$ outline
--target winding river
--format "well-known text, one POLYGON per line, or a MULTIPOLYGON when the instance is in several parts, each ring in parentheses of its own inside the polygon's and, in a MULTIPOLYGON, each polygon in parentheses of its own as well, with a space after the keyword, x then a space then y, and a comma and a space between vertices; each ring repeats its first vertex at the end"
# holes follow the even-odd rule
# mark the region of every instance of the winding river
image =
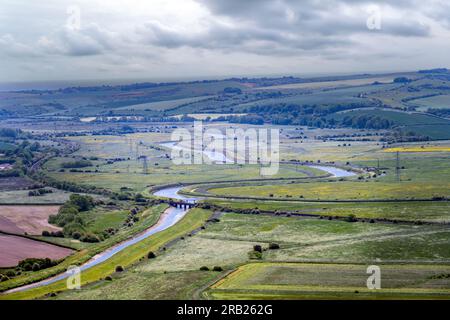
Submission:
POLYGON ((321 170, 331 174, 332 176, 337 178, 355 176, 356 174, 357 173, 350 171, 346 170, 336 167, 331 166, 311 165, 306 165, 309 167, 321 170))
MULTIPOLYGON (((170 207, 162 214, 158 222, 153 226, 144 231, 139 234, 112 247, 103 252, 96 255, 80 267, 81 271, 83 271, 93 267, 107 260, 119 252, 157 233, 167 229, 174 225, 185 216, 188 210, 178 208, 170 207)), ((175 187, 167 187, 154 192, 155 196, 171 198, 193 203, 201 199, 198 198, 187 197, 177 193, 186 186, 177 186, 175 187)), ((53 277, 34 283, 9 290, 4 293, 11 293, 26 290, 51 284, 61 280, 67 279, 70 275, 69 273, 63 273, 53 277)), ((354 172, 349 171, 335 167, 319 165, 307 165, 310 167, 318 169, 329 173, 335 177, 344 177, 355 176, 354 172)), ((217 157, 216 153, 213 157, 217 157)), ((166 144, 166 147, 171 146, 166 144)))
MULTIPOLYGON (((326 172, 337 178, 355 176, 356 174, 355 172, 342 169, 334 166, 307 164, 303 166, 305 166, 321 170, 326 172)), ((154 195, 173 198, 182 200, 189 201, 189 198, 187 198, 177 194, 177 193, 181 188, 175 187, 173 188, 160 190, 154 195)), ((218 164, 230 162, 223 153, 219 152, 213 152, 202 150, 203 154, 207 157, 213 162, 218 164)), ((191 150, 185 147, 177 145, 176 142, 170 141, 172 142, 165 142, 160 144, 160 146, 175 150, 181 151, 190 152, 191 150)))
MULTIPOLYGON (((185 216, 185 214, 189 211, 181 208, 170 207, 162 214, 158 222, 153 226, 135 236, 112 247, 103 252, 96 255, 80 267, 80 270, 83 271, 95 266, 107 260, 119 252, 130 246, 135 244, 157 233, 167 229, 174 225, 185 216)), ((67 279, 70 275, 69 273, 63 273, 58 275, 38 282, 8 290, 4 293, 11 293, 48 285, 61 280, 67 279)), ((176 193, 183 187, 177 187, 173 188, 166 188, 154 193, 156 195, 191 202, 197 201, 195 198, 188 198, 176 193)))

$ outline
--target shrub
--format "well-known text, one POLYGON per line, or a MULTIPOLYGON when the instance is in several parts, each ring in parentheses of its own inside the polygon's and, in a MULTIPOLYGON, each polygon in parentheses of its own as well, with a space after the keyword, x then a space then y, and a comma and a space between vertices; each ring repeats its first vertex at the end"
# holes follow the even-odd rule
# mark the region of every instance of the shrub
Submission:
POLYGON ((200 266, 200 271, 209 271, 209 268, 206 266, 202 266, 201 268, 200 266))
POLYGON ((124 268, 123 267, 119 265, 120 266, 116 266, 115 271, 118 272, 123 272, 124 270, 124 268))
POLYGON ((93 197, 76 194, 72 194, 70 197, 69 202, 78 208, 79 211, 84 212, 82 211, 87 211, 93 208, 94 206, 94 202, 93 197))
POLYGON ((270 243, 269 245, 269 249, 271 250, 280 249, 280 248, 279 244, 275 243, 270 243))
POLYGON ((357 220, 355 216, 356 215, 351 214, 345 218, 345 221, 348 222, 356 222, 357 220))
POLYGON ((93 165, 92 162, 91 162, 87 160, 80 160, 71 162, 66 162, 62 164, 61 163, 62 168, 78 168, 89 167, 93 165))
POLYGON ((254 251, 262 253, 262 246, 260 245, 254 245, 253 247, 254 251))
POLYGON ((9 277, 5 275, 4 275, 0 277, 0 282, 3 282, 9 280, 9 277))
POLYGON ((32 269, 32 265, 29 263, 25 263, 22 268, 23 268, 23 270, 27 271, 31 271, 32 269))
POLYGON ((88 233, 88 234, 83 235, 80 239, 80 241, 90 243, 95 243, 100 241, 100 240, 96 235, 88 233))
POLYGON ((149 260, 150 259, 156 258, 156 254, 155 256, 154 252, 150 251, 147 256, 149 260))
POLYGON ((43 232, 42 230, 42 236, 49 237, 51 235, 49 231, 44 230, 43 232))
POLYGON ((218 266, 214 266, 212 270, 218 272, 219 272, 223 271, 222 267, 218 266))
POLYGON ((30 270, 36 271, 54 266, 59 262, 55 261, 54 261, 48 258, 28 258, 23 260, 19 261, 18 266, 21 269, 27 271, 32 271, 30 270))
MULTIPOLYGON (((63 231, 64 235, 68 236, 68 237, 72 236, 72 238, 74 234, 77 233, 81 234, 84 229, 83 224, 83 222, 80 223, 79 219, 81 218, 77 217, 73 221, 69 223, 64 226, 63 231)), ((79 236, 78 240, 80 238, 79 236)))
POLYGON ((73 232, 72 235, 73 238, 78 240, 79 239, 81 238, 81 234, 80 233, 76 231, 77 232, 73 232))
POLYGON ((6 273, 6 277, 7 276, 10 278, 14 277, 15 275, 16 277, 16 273, 14 271, 10 270, 9 269, 6 273))
POLYGON ((113 280, 111 276, 106 276, 105 279, 107 281, 112 281, 113 280))
POLYGON ((64 236, 63 232, 61 231, 54 231, 56 232, 51 232, 51 234, 49 234, 53 237, 56 237, 63 238, 64 236))
POLYGON ((257 251, 250 251, 248 254, 249 259, 253 259, 260 260, 262 259, 262 253, 257 251))

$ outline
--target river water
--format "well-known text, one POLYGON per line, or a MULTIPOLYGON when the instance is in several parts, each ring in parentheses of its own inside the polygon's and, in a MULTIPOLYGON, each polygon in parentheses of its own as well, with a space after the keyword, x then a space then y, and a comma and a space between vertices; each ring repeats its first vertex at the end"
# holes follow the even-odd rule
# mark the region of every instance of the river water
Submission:
MULTIPOLYGON (((354 172, 338 168, 333 166, 319 165, 304 165, 306 166, 324 171, 331 174, 332 176, 337 178, 354 176, 356 175, 354 172)), ((234 163, 228 160, 224 154, 220 152, 214 152, 203 150, 203 154, 211 161, 218 164, 223 163, 234 163)), ((163 147, 179 151, 183 150, 185 152, 190 153, 191 151, 190 149, 184 146, 177 145, 177 142, 166 142, 159 144, 163 147)), ((189 198, 176 198, 176 192, 180 189, 174 188, 172 190, 177 190, 173 194, 173 196, 161 195, 155 193, 155 195, 161 196, 170 197, 183 200, 189 200, 189 198)), ((167 191, 160 191, 167 194, 167 191)))
MULTIPOLYGON (((174 225, 185 216, 188 210, 178 208, 170 207, 163 214, 157 224, 153 226, 141 233, 112 247, 105 251, 95 256, 79 268, 83 271, 95 266, 107 260, 119 252, 149 237, 150 236, 167 229, 174 225)), ((159 190, 154 193, 155 196, 170 198, 192 203, 196 202, 199 198, 187 197, 177 193, 185 186, 178 186, 174 187, 170 187, 159 190)), ((48 285, 61 280, 67 279, 71 274, 64 273, 53 277, 31 284, 6 291, 6 293, 10 293, 48 285)), ((355 176, 354 172, 349 171, 335 167, 319 165, 308 165, 309 167, 318 169, 329 173, 336 177, 344 177, 355 176)), ((216 152, 214 155, 205 154, 212 160, 216 161, 219 159, 225 159, 223 154, 218 156, 216 152)), ((170 143, 164 145, 164 146, 173 148, 175 146, 170 143)))
POLYGON ((354 176, 357 174, 356 173, 335 167, 331 166, 311 165, 306 165, 309 167, 321 170, 329 173, 334 177, 340 178, 341 177, 347 177, 354 176))
MULTIPOLYGON (((169 207, 161 217, 158 223, 141 233, 112 247, 105 251, 98 254, 80 267, 80 270, 83 271, 95 266, 107 260, 119 252, 130 246, 131 246, 157 233, 167 229, 174 225, 185 216, 188 210, 180 208, 169 207)), ((12 289, 5 293, 10 293, 48 285, 61 280, 67 279, 71 274, 63 273, 56 276, 28 285, 12 289)), ((175 188, 167 188, 158 192, 161 196, 165 196, 181 200, 185 200, 189 198, 176 194, 182 187, 175 188)), ((196 201, 192 199, 189 199, 191 201, 196 201)))

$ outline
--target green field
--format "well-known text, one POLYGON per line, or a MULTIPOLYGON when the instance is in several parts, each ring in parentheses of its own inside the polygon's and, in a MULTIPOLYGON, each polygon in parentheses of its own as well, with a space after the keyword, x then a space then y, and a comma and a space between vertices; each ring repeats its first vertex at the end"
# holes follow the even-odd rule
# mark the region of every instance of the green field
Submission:
POLYGON ((336 119, 342 119, 347 116, 363 115, 369 115, 377 116, 388 119, 392 121, 397 125, 406 126, 425 124, 427 125, 444 124, 450 124, 450 120, 443 119, 436 117, 424 114, 416 113, 410 113, 398 111, 392 111, 376 109, 371 110, 370 109, 366 110, 351 110, 337 113, 331 116, 336 119))
MULTIPOLYGON (((116 267, 120 265, 126 268, 144 258, 149 251, 156 251, 170 241, 184 235, 192 230, 200 227, 207 219, 211 213, 200 210, 192 210, 176 225, 169 228, 131 246, 126 249, 119 252, 104 262, 86 270, 81 275, 81 281, 82 285, 97 281, 113 273, 116 267)), ((28 290, 0 296, 3 299, 30 299, 44 296, 45 294, 67 290, 65 279, 49 285, 28 290)))
POLYGON ((207 96, 205 97, 197 97, 180 99, 170 100, 163 100, 165 101, 147 103, 134 105, 130 105, 125 107, 117 108, 116 110, 133 112, 134 111, 139 111, 152 110, 161 111, 170 109, 178 107, 182 105, 189 104, 195 102, 201 101, 210 98, 207 96))
POLYGON ((101 281, 77 291, 66 292, 57 297, 61 299, 153 299, 183 297, 188 299, 198 298, 201 291, 212 285, 212 289, 206 290, 203 297, 224 299, 239 298, 277 298, 281 299, 330 298, 406 298, 410 297, 445 298, 449 293, 448 279, 439 279, 434 277, 450 272, 449 266, 448 241, 450 234, 445 227, 414 226, 387 224, 354 223, 308 219, 246 215, 228 213, 220 217, 220 222, 211 224, 197 234, 179 241, 153 259, 144 260, 120 276, 114 276, 112 281, 101 281), (375 293, 365 289, 366 274, 365 269, 370 264, 382 265, 382 291, 375 293), (222 274, 212 271, 198 271, 203 265, 211 269, 215 266, 220 266, 227 272, 237 269, 238 271, 214 284, 222 274), (255 244, 260 244, 264 249, 261 259, 256 259, 251 253, 255 244), (267 250, 269 243, 277 243, 281 247, 277 250, 267 250), (259 265, 274 267, 267 277, 266 269, 259 270, 259 265), (235 274, 246 274, 245 279, 236 280, 235 274), (174 283, 161 283, 167 279, 173 279, 174 283), (248 266, 257 266, 246 273, 248 266), (361 295, 353 296, 355 290, 359 291, 361 295), (170 292, 176 283, 178 289, 170 292), (116 291, 123 286, 123 293, 116 291))
MULTIPOLYGON (((325 78, 320 81, 263 78, 164 84, 144 84, 119 87, 75 88, 45 92, 1 92, 0 108, 15 115, 15 120, 0 121, 7 128, 21 128, 32 135, 28 140, 47 146, 34 153, 29 149, 11 156, 21 168, 19 177, 1 178, 0 203, 65 203, 74 190, 89 191, 98 202, 93 209, 77 213, 83 221, 83 232, 96 234, 101 242, 88 243, 70 238, 33 236, 37 239, 72 248, 75 252, 53 267, 37 271, 24 271, 0 283, 0 292, 42 280, 63 272, 71 265, 81 265, 93 257, 155 225, 168 206, 151 192, 164 185, 183 184, 182 194, 200 196, 199 205, 173 226, 124 249, 102 263, 82 272, 82 290, 67 291, 65 281, 11 294, 0 294, 0 299, 407 299, 450 299, 450 165, 450 120, 424 112, 425 108, 445 108, 447 81, 416 73, 407 73, 413 81, 372 84, 372 77, 325 78), (280 129, 279 170, 274 176, 262 176, 260 165, 240 164, 174 165, 170 149, 163 144, 172 140, 171 133, 176 127, 192 131, 192 123, 180 121, 183 115, 195 115, 199 117, 235 115, 231 121, 260 123, 259 125, 204 120, 204 129, 280 129), (373 291, 366 288, 367 265, 380 265, 382 272, 382 289, 373 291), (37 182, 62 188, 41 196, 30 197, 28 187, 37 182), (354 171, 355 175, 343 178, 334 176, 311 165, 327 165, 354 171), (83 117, 112 117, 117 116, 144 116, 112 121, 82 122, 83 117), (140 207, 134 224, 127 224, 131 208, 140 207), (383 129, 370 129, 384 123, 378 117, 390 121, 383 129), (292 125, 283 125, 277 119, 290 118, 292 125), (414 131, 416 135, 403 135, 398 132, 414 131), (372 126, 367 125, 365 117, 372 117, 372 126), (114 272, 119 265, 125 268, 124 272, 114 272), (147 258, 150 251, 156 254, 156 258, 147 258), (351 123, 341 120, 354 116, 351 123)), ((0 154, 22 145, 24 139, 16 139, 13 144, 0 142, 0 154)))
POLYGON ((29 191, 25 190, 1 191, 0 194, 0 204, 35 204, 58 203, 63 203, 69 199, 70 193, 55 189, 52 189, 53 193, 48 193, 38 197, 31 197, 28 195, 29 191))
POLYGON ((274 198, 290 200, 370 200, 432 199, 434 197, 449 197, 450 183, 450 167, 448 167, 448 152, 422 152, 402 153, 400 157, 400 181, 397 181, 395 171, 395 153, 384 152, 380 149, 374 152, 366 151, 353 158, 352 163, 362 166, 377 166, 379 161, 381 174, 376 177, 360 179, 354 178, 350 181, 340 181, 334 179, 318 182, 299 181, 282 185, 272 185, 268 182, 264 185, 242 186, 238 184, 226 186, 210 186, 209 193, 221 196, 236 196, 245 195, 251 197, 270 199, 274 198))
POLYGON ((68 300, 98 300, 102 299, 109 300, 179 300, 190 300, 194 298, 199 298, 197 291, 201 287, 216 279, 219 274, 215 273, 207 273, 200 271, 187 271, 183 272, 169 272, 165 273, 157 272, 128 272, 123 275, 114 275, 112 281, 102 280, 91 285, 84 286, 79 290, 70 291, 63 292, 54 298, 47 299, 68 300))
POLYGON ((244 265, 212 286, 210 290, 205 293, 206 296, 215 299, 446 299, 450 298, 449 279, 435 279, 434 277, 444 274, 448 274, 450 270, 448 266, 411 265, 404 266, 392 265, 380 265, 381 273, 381 289, 375 290, 367 289, 366 283, 368 276, 366 272, 367 265, 289 263, 254 263, 244 265))
POLYGON ((429 125, 431 124, 428 124, 424 125, 411 125, 406 127, 402 130, 413 131, 419 133, 422 135, 430 137, 433 139, 442 139, 440 140, 450 139, 450 124, 437 124, 429 125))
POLYGON ((170 154, 170 150, 159 147, 158 143, 169 140, 170 136, 158 133, 148 133, 123 136, 103 136, 99 137, 93 136, 75 137, 70 139, 81 144, 81 149, 69 157, 56 157, 47 162, 44 168, 49 176, 55 179, 105 188, 119 192, 121 187, 126 187, 133 191, 142 192, 149 186, 174 183, 182 183, 212 181, 273 178, 297 178, 306 176, 302 170, 315 174, 324 174, 321 171, 303 166, 298 167, 291 165, 281 165, 278 173, 274 176, 266 177, 260 175, 260 167, 256 165, 216 165, 212 164, 196 165, 174 165, 171 160, 166 158, 166 154, 170 154), (79 169, 82 172, 70 172, 69 168, 61 172, 62 164, 82 158, 94 157, 98 160, 91 160, 92 166, 79 169), (136 160, 136 148, 135 143, 140 143, 139 150, 139 155, 148 155, 148 174, 143 174, 142 162, 136 160), (108 163, 108 159, 121 158, 125 160, 108 163), (134 143, 130 152, 130 138, 134 143))
POLYGON ((127 229, 123 229, 114 236, 109 238, 101 242, 92 244, 84 244, 80 245, 76 242, 64 238, 42 237, 46 241, 52 242, 69 246, 79 250, 74 253, 59 264, 50 268, 35 272, 28 272, 23 274, 8 281, 2 282, 0 285, 0 291, 2 291, 41 280, 65 271, 70 265, 79 265, 87 261, 93 256, 126 239, 137 233, 141 232, 155 224, 158 220, 160 215, 167 207, 166 205, 159 205, 149 209, 145 219, 143 219, 132 227, 127 229))
POLYGON ((447 109, 450 108, 450 95, 438 95, 436 96, 428 97, 426 98, 416 99, 411 102, 413 104, 419 106, 418 110, 422 111, 426 111, 429 108, 443 109, 447 109))
POLYGON ((206 202, 218 205, 223 208, 229 208, 236 210, 257 208, 262 211, 279 212, 286 212, 304 214, 311 214, 326 217, 347 217, 352 214, 357 218, 375 219, 380 218, 413 221, 450 222, 450 202, 386 202, 382 203, 378 202, 374 203, 331 203, 323 202, 319 203, 313 202, 277 201, 237 201, 209 200, 206 202))
POLYGON ((315 200, 375 200, 430 199, 434 197, 446 197, 450 188, 450 183, 446 182, 431 184, 408 182, 403 182, 398 184, 377 182, 346 182, 324 183, 319 182, 315 183, 298 183, 280 186, 279 185, 242 187, 217 188, 208 190, 212 195, 237 196, 244 194, 250 197, 258 197, 270 199, 272 195, 277 198, 281 198, 315 200))

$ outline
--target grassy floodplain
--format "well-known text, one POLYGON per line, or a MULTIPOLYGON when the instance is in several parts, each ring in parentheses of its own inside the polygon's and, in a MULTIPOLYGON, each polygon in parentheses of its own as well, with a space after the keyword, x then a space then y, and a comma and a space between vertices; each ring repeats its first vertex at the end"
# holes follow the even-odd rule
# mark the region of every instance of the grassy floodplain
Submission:
POLYGON ((318 203, 314 202, 276 201, 234 201, 216 200, 208 199, 209 203, 216 204, 221 207, 235 209, 251 209, 258 208, 259 210, 273 212, 285 212, 305 214, 310 214, 327 217, 333 216, 346 217, 353 214, 356 218, 374 219, 381 218, 411 221, 450 222, 450 203, 438 201, 432 202, 425 201, 421 202, 392 202, 360 203, 330 203, 324 202, 318 203))
POLYGON ((61 238, 37 236, 34 238, 44 241, 73 248, 79 250, 54 267, 35 272, 27 272, 6 282, 0 283, 0 290, 3 291, 20 286, 39 281, 52 276, 66 271, 67 268, 72 265, 79 265, 87 261, 96 254, 97 254, 103 251, 119 242, 123 241, 132 236, 133 234, 138 233, 150 227, 157 222, 161 214, 167 207, 166 205, 159 205, 144 211, 147 217, 138 224, 127 230, 122 230, 114 236, 102 242, 94 244, 84 243, 66 238, 61 238))
MULTIPOLYGON (((135 263, 146 256, 149 251, 156 251, 170 241, 186 234, 195 229, 200 227, 209 217, 211 213, 201 210, 192 210, 178 223, 174 226, 144 240, 135 244, 124 250, 119 252, 103 263, 88 269, 81 274, 81 281, 83 285, 99 280, 114 273, 115 267, 120 265, 126 268, 135 263)), ((66 281, 62 280, 49 285, 28 290, 0 296, 3 299, 29 299, 41 297, 49 293, 67 290, 66 285, 66 281)))
POLYGON ((313 219, 301 219, 293 217, 275 217, 227 213, 219 217, 220 221, 209 225, 206 229, 169 247, 154 259, 144 260, 111 281, 102 281, 78 291, 65 292, 56 298, 64 299, 121 299, 126 298, 149 299, 168 298, 180 295, 189 298, 286 298, 369 298, 448 297, 448 279, 433 278, 450 273, 448 247, 449 232, 446 227, 416 226, 386 224, 354 223, 313 219), (249 280, 258 290, 249 289, 243 282, 232 282, 233 289, 222 287, 222 283, 229 284, 228 277, 218 282, 220 277, 234 270, 245 270, 247 265, 267 265, 274 266, 271 275, 280 275, 275 282, 267 282, 264 271, 253 270, 247 273, 249 280), (386 276, 386 288, 390 288, 388 293, 379 295, 370 294, 364 289, 367 276, 364 269, 371 264, 381 264, 386 276), (254 244, 262 245, 264 250, 260 259, 255 259, 252 253, 254 244), (168 288, 172 288, 173 284, 163 284, 163 279, 173 279, 178 287, 177 293, 168 294, 168 288), (198 271, 203 265, 211 269, 215 266, 223 267, 224 273, 212 271, 198 271), (281 249, 268 250, 269 243, 278 243, 281 249), (329 281, 332 276, 343 275, 336 284, 329 281), (113 291, 121 286, 125 290, 123 296, 113 291), (394 270, 405 270, 397 283, 395 277, 401 273, 394 270), (360 296, 353 297, 354 290, 361 292, 360 296), (293 267, 286 273, 285 265, 293 267), (318 265, 324 272, 317 274, 318 265), (326 281, 322 283, 319 276, 323 276, 326 281), (193 285, 197 286, 197 292, 192 289, 193 285), (192 282, 188 281, 187 277, 192 277, 192 282), (205 289, 204 295, 198 295, 205 289), (270 288, 264 291, 263 287, 270 288), (212 285, 211 290, 206 289, 212 285))
MULTIPOLYGON (((450 182, 449 152, 445 151, 449 144, 429 148, 439 148, 439 152, 402 152, 400 156, 400 181, 396 181, 395 162, 395 152, 385 152, 380 148, 375 152, 366 152, 353 159, 352 164, 375 167, 379 164, 382 174, 374 177, 361 179, 351 179, 347 181, 329 180, 325 182, 311 182, 287 184, 280 186, 263 185, 259 186, 236 186, 220 188, 213 188, 208 190, 211 194, 232 196, 243 194, 254 197, 268 198, 272 195, 279 198, 291 197, 295 199, 328 200, 379 200, 388 199, 392 200, 411 199, 430 199, 434 197, 449 197, 450 182)), ((422 150, 419 145, 401 146, 396 148, 418 148, 422 150)))
POLYGON ((449 267, 432 267, 425 265, 382 265, 381 268, 384 280, 379 290, 369 290, 366 286, 367 274, 365 265, 291 263, 250 263, 242 266, 215 284, 211 288, 205 295, 214 299, 450 299, 450 292, 448 285, 449 279, 443 280, 438 278, 440 274, 448 274, 449 267))

